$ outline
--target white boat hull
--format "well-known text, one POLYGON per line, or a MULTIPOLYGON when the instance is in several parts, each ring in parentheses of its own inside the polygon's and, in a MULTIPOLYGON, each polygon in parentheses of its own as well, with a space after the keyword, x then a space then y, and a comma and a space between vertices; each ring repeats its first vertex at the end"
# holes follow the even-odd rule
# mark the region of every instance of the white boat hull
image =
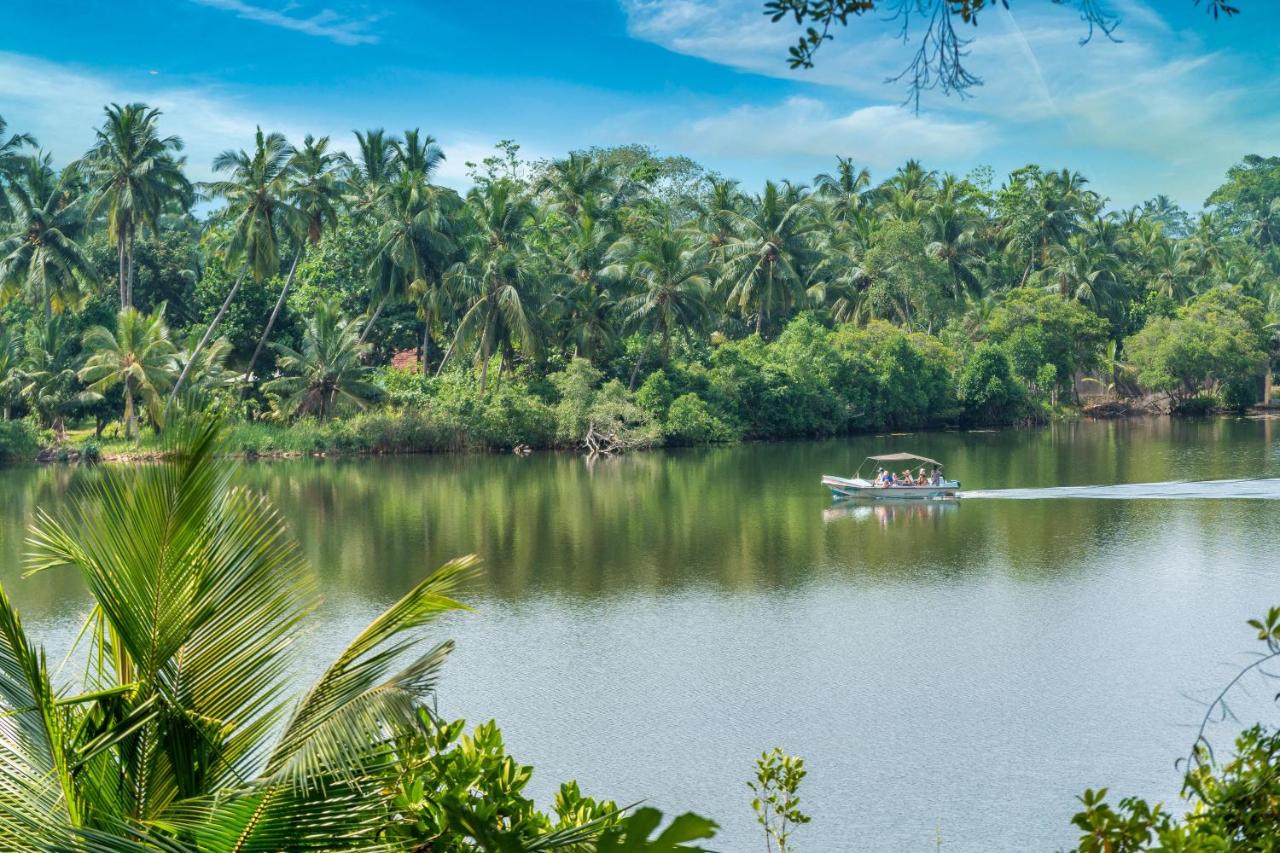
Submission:
POLYGON ((821 482, 831 490, 833 497, 838 499, 855 497, 877 499, 910 500, 954 498, 958 496, 960 485, 959 481, 943 481, 940 485, 908 486, 904 485, 880 486, 861 478, 844 478, 833 475, 824 475, 821 482))

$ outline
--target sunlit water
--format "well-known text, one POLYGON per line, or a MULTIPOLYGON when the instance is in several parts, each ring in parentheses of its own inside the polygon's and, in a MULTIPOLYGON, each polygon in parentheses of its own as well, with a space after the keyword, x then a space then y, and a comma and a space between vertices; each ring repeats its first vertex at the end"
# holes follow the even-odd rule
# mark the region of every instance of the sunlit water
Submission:
MULTIPOLYGON (((1174 762, 1189 746, 1207 697, 1247 659, 1256 644, 1243 621, 1280 601, 1276 556, 1280 551, 1280 423, 1242 419, 1189 422, 1162 420, 1072 424, 1037 430, 929 434, 643 454, 589 464, 571 455, 433 457, 247 463, 236 476, 275 498, 313 562, 327 596, 323 628, 310 634, 301 679, 316 671, 361 625, 429 569, 455 554, 479 552, 488 570, 469 595, 478 612, 452 618, 438 630, 460 641, 440 694, 441 712, 502 722, 512 753, 537 767, 533 789, 545 803, 561 779, 577 778, 590 793, 706 814, 721 822, 720 851, 760 848, 744 782, 759 751, 777 744, 808 759, 803 803, 814 819, 794 836, 801 850, 933 851, 940 835, 943 851, 1050 850, 1071 844, 1075 796, 1088 786, 1172 800, 1180 782, 1174 762), (834 504, 817 482, 823 473, 850 474, 867 453, 906 449, 945 461, 965 496, 949 502, 834 504)), ((22 610, 28 629, 57 651, 66 648, 86 607, 82 589, 68 573, 19 579, 22 532, 37 506, 57 512, 84 470, 34 467, 0 470, 0 579, 22 610)))

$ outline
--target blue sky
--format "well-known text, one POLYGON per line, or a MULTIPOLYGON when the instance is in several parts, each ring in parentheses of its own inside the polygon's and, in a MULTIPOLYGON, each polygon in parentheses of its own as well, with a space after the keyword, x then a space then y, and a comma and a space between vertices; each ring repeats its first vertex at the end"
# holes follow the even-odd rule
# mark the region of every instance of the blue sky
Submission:
POLYGON ((192 174, 203 179, 215 152, 249 145, 255 124, 300 139, 304 133, 327 134, 346 147, 356 127, 421 128, 439 137, 449 158, 442 180, 465 187, 465 161, 482 158, 497 139, 515 138, 530 157, 559 156, 572 148, 639 142, 693 158, 754 188, 769 177, 806 181, 845 154, 885 176, 908 157, 961 174, 988 164, 998 177, 1027 162, 1081 170, 1118 207, 1164 192, 1196 209, 1230 165, 1246 153, 1280 154, 1280 54, 1274 49, 1280 4, 1247 0, 1240 18, 1215 23, 1189 0, 1109 0, 1123 18, 1119 42, 1077 43, 1084 30, 1072 11, 1039 0, 1020 0, 983 18, 969 63, 987 82, 968 100, 927 97, 918 115, 901 107, 902 87, 882 82, 909 58, 890 25, 860 21, 823 49, 814 71, 790 71, 783 60, 795 30, 764 21, 759 0, 569 0, 477 4, 327 0, 54 1, 10 7, 0 38, 0 112, 14 129, 30 130, 63 163, 87 148, 104 102, 142 100, 163 108, 167 130, 185 137, 192 174))

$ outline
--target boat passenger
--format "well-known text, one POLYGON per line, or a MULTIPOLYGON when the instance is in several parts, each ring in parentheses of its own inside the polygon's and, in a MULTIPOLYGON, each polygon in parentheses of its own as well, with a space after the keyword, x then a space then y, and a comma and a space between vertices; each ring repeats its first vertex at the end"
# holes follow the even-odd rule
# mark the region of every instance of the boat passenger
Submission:
POLYGON ((935 486, 942 486, 942 476, 940 468, 935 465, 930 476, 930 485, 935 486))
POLYGON ((911 486, 915 485, 915 481, 911 474, 910 469, 906 469, 902 472, 901 483, 902 485, 911 486))
POLYGON ((918 474, 915 480, 915 484, 919 486, 924 486, 929 484, 928 478, 926 475, 924 466, 921 466, 918 471, 918 474))

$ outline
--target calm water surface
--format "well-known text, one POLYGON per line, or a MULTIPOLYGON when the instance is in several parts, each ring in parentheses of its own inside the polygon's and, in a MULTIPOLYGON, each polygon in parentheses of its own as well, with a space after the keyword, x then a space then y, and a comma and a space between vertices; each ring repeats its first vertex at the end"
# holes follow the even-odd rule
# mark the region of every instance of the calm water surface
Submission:
MULTIPOLYGON (((488 570, 469 595, 478 612, 450 619, 441 629, 460 641, 439 698, 443 714, 501 721, 514 755, 538 767, 533 788, 545 803, 561 779, 576 777, 589 792, 674 810, 693 808, 722 823, 718 850, 759 848, 745 786, 755 755, 776 744, 808 759, 805 802, 814 819, 795 836, 801 850, 932 851, 940 834, 944 851, 1053 850, 1070 843, 1074 797, 1087 785, 1169 800, 1179 788, 1174 759, 1185 752, 1208 696, 1254 649, 1245 619, 1280 601, 1280 479, 1280 422, 1240 419, 1190 423, 1159 420, 1059 425, 1041 430, 929 434, 634 455, 590 464, 571 455, 433 457, 246 463, 237 476, 277 501, 309 555, 327 595, 324 628, 305 637, 316 672, 372 615, 445 558, 476 551, 488 570), (822 472, 850 473, 867 453, 905 449, 942 459, 974 496, 953 504, 835 507, 817 483, 822 472)), ((0 579, 22 610, 30 632, 63 649, 85 611, 84 591, 69 573, 19 579, 23 529, 37 507, 56 511, 86 471, 50 467, 0 469, 0 579)))

